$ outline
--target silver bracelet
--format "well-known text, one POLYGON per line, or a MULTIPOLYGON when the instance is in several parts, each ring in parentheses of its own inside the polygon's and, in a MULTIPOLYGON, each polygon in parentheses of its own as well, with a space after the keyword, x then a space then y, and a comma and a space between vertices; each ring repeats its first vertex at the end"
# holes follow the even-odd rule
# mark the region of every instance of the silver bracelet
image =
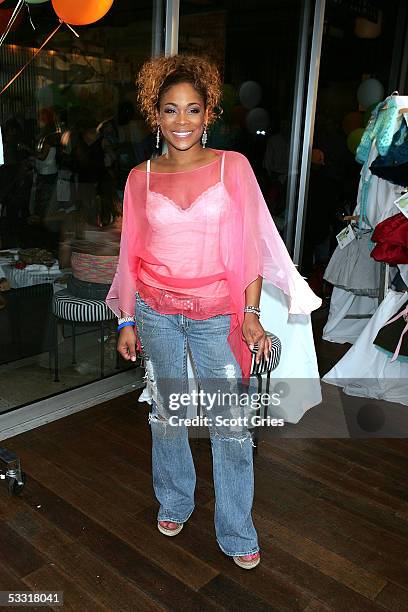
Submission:
POLYGON ((135 317, 133 316, 126 316, 128 317, 118 318, 118 325, 122 325, 120 324, 125 323, 131 322, 134 323, 135 321, 135 317))
POLYGON ((249 313, 256 314, 259 318, 261 313, 261 312, 259 308, 255 306, 245 306, 244 311, 244 313, 249 313))

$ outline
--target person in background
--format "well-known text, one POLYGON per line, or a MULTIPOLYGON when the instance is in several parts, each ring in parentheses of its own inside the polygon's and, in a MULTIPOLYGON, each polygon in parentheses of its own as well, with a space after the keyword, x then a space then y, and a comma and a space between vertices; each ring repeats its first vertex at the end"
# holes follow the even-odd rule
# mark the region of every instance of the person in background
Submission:
POLYGON ((40 129, 36 147, 34 166, 36 173, 36 184, 34 210, 34 214, 41 219, 44 219, 56 199, 56 186, 57 182, 61 132, 55 121, 55 117, 53 109, 49 108, 45 108, 39 111, 38 124, 40 129))
POLYGON ((4 153, 4 163, 0 168, 0 200, 2 207, 1 215, 7 219, 7 238, 11 240, 11 235, 17 231, 19 224, 29 216, 29 208, 30 192, 33 179, 32 166, 30 160, 31 150, 27 143, 21 122, 15 117, 6 121, 2 129, 4 153))
POLYGON ((150 157, 152 150, 150 136, 143 121, 137 118, 136 112, 133 103, 127 99, 119 103, 116 116, 103 122, 98 129, 103 138, 103 146, 105 153, 105 165, 107 169, 107 176, 112 177, 114 189, 119 198, 123 200, 123 196, 125 185, 128 175, 132 168, 150 157))
POLYGON ((61 269, 70 268, 72 273, 67 279, 67 288, 74 296, 85 299, 105 300, 117 267, 122 221, 121 204, 117 201, 110 215, 112 220, 109 225, 101 227, 94 225, 92 211, 89 217, 85 215, 90 210, 85 210, 80 217, 73 234, 67 232, 61 243, 59 260, 61 269))
POLYGON ((100 200, 101 186, 105 178, 105 155, 103 147, 103 138, 97 128, 97 121, 90 113, 83 112, 70 133, 71 167, 77 178, 76 195, 76 207, 85 218, 95 225, 100 223, 101 207, 100 200))

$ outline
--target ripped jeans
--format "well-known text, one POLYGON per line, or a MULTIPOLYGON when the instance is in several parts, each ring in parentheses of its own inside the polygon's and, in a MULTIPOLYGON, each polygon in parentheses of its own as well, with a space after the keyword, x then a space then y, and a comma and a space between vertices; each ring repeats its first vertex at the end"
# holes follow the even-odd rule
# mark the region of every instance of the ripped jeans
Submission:
MULTIPOLYGON (((190 390, 187 372, 187 352, 189 348, 196 373, 201 389, 208 391, 224 390, 231 390, 239 384, 241 370, 227 342, 230 325, 230 315, 221 315, 203 320, 192 320, 183 315, 163 315, 152 309, 136 293, 136 324, 145 359, 146 375, 153 400, 149 421, 151 426, 153 486, 159 504, 158 521, 186 522, 194 510, 194 498, 196 475, 188 437, 188 426, 182 422, 188 408, 181 406, 176 409, 169 400, 190 390)), ((256 531, 251 517, 254 489, 252 438, 246 426, 229 425, 231 419, 221 417, 231 415, 236 416, 241 409, 236 406, 226 410, 213 404, 212 411, 205 409, 203 413, 210 414, 208 427, 212 449, 215 498, 215 512, 214 519, 217 542, 224 553, 231 556, 240 556, 257 552, 259 548, 256 531), (218 414, 227 424, 216 425, 218 414)))

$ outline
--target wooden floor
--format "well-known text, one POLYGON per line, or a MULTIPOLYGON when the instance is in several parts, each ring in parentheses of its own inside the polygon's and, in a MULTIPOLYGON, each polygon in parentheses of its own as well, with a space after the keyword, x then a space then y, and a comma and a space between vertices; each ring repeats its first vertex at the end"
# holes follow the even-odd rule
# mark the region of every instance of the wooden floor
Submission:
POLYGON ((136 392, 7 440, 5 446, 18 454, 29 479, 21 497, 9 497, 0 481, 0 590, 64 590, 65 610, 93 611, 208 610, 366 611, 371 610, 408 611, 408 440, 290 439, 262 441, 255 461, 256 495, 254 517, 262 549, 262 564, 254 571, 241 570, 219 550, 214 538, 211 463, 208 439, 192 442, 198 477, 197 507, 182 533, 172 540, 158 533, 155 522, 157 510, 151 486, 150 435, 147 423, 148 406, 138 403, 136 392))

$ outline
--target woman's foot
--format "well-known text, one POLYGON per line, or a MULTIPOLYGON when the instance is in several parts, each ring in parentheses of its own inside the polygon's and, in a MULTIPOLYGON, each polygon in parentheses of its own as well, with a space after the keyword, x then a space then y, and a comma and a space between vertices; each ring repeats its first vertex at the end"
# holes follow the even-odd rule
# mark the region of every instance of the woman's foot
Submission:
POLYGON ((174 536, 178 534, 182 529, 184 525, 183 523, 177 523, 169 521, 159 521, 157 525, 160 532, 165 535, 170 536, 174 536))
POLYGON ((256 553, 250 554, 242 556, 233 557, 234 562, 240 567, 244 569, 252 569, 257 566, 260 562, 260 553, 258 552, 256 553))

